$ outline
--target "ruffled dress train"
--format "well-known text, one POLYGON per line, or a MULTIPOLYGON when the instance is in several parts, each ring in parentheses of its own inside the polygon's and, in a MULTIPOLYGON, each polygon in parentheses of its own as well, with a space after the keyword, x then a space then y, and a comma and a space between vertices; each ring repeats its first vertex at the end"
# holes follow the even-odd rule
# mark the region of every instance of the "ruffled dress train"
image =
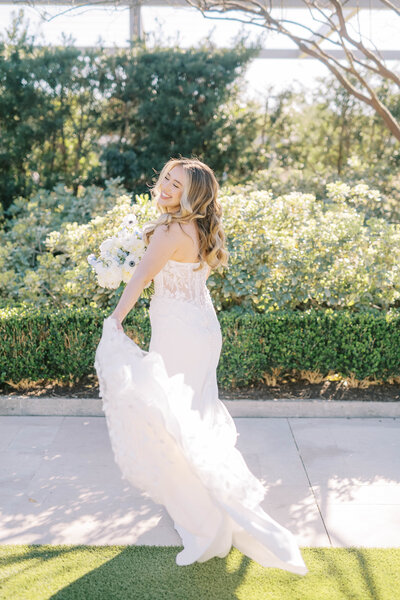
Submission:
POLYGON ((176 557, 177 565, 188 565, 196 561, 203 562, 213 557, 225 557, 233 546, 263 566, 280 568, 302 575, 308 572, 293 534, 270 517, 260 506, 266 492, 264 485, 249 469, 240 451, 235 447, 238 435, 235 424, 224 404, 219 400, 216 374, 222 343, 221 330, 206 283, 206 269, 193 270, 200 263, 185 263, 169 260, 155 278, 155 293, 152 297, 149 310, 152 332, 149 351, 145 351, 123 332, 117 329, 115 319, 104 319, 102 337, 96 350, 95 363, 105 415, 114 457, 123 477, 155 502, 163 505, 172 519, 185 547, 176 557))

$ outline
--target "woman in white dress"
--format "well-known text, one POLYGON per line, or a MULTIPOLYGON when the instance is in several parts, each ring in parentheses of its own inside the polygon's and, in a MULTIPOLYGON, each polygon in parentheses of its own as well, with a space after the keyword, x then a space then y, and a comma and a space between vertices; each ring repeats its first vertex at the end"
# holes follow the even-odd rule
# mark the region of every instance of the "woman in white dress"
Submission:
POLYGON ((218 196, 219 187, 212 170, 199 160, 183 158, 168 160, 151 192, 161 213, 157 221, 146 224, 143 233, 147 248, 112 314, 104 321, 102 337, 96 351, 95 365, 114 456, 124 478, 144 494, 166 508, 183 543, 183 550, 176 556, 176 564, 183 565, 206 561, 213 557, 225 557, 233 546, 263 566, 281 568, 301 575, 308 572, 293 534, 272 519, 260 506, 266 491, 261 481, 253 475, 236 447, 237 433, 234 422, 224 404, 219 400, 216 373, 222 345, 221 330, 206 283, 211 270, 229 263, 221 220, 222 212, 218 196), (153 279, 155 292, 150 301, 149 313, 152 331, 149 352, 142 350, 123 331, 122 322, 135 304, 144 288, 153 279))

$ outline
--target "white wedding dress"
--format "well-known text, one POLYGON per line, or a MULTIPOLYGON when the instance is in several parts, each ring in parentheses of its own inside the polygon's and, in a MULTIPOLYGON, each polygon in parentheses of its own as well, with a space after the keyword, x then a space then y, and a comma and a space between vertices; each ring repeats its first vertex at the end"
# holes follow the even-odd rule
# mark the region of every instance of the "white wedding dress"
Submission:
POLYGON ((224 404, 219 400, 216 373, 222 342, 220 326, 206 284, 208 265, 197 271, 192 270, 200 263, 186 263, 169 260, 154 279, 155 294, 151 297, 149 312, 152 330, 149 352, 143 350, 116 326, 116 321, 110 317, 104 320, 102 336, 96 351, 95 363, 103 406, 115 460, 126 480, 168 511, 185 548, 176 556, 176 564, 183 565, 206 561, 213 557, 225 557, 233 545, 244 554, 266 567, 276 567, 300 574, 308 572, 293 534, 270 517, 260 506, 266 492, 265 486, 249 470, 240 451, 236 448, 237 434, 235 424, 224 404))

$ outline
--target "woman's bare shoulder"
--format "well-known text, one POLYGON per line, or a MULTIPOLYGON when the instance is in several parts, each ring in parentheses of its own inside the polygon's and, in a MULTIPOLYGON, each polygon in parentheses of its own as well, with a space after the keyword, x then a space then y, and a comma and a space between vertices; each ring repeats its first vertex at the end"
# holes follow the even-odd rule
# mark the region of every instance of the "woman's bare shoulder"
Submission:
POLYGON ((161 224, 157 227, 162 233, 167 234, 172 237, 180 238, 183 240, 187 240, 187 235, 192 237, 197 235, 197 228, 196 224, 192 222, 189 223, 187 222, 174 221, 168 224, 161 224))
POLYGON ((190 221, 192 222, 178 222, 178 224, 186 233, 191 234, 191 233, 196 235, 198 232, 198 228, 195 221, 190 221))
POLYGON ((168 224, 159 224, 155 227, 154 232, 155 233, 160 236, 166 235, 170 237, 178 237, 182 235, 182 231, 180 227, 178 222, 172 222, 168 224))
POLYGON ((174 221, 170 226, 172 229, 172 234, 178 245, 178 246, 172 258, 181 261, 186 262, 197 261, 198 257, 198 253, 199 241, 197 227, 195 223, 191 222, 190 223, 186 222, 174 221))

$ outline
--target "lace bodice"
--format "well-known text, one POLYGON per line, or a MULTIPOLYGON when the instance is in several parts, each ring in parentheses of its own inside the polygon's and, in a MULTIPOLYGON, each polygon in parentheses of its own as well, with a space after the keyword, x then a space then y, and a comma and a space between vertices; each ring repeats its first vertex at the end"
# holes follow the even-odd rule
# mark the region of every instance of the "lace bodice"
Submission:
POLYGON ((205 263, 202 268, 196 271, 194 269, 201 263, 183 262, 176 261, 169 259, 162 269, 154 278, 154 288, 155 292, 153 297, 166 297, 193 303, 201 306, 208 305, 212 303, 209 291, 206 285, 206 281, 209 269, 209 266, 205 263))

